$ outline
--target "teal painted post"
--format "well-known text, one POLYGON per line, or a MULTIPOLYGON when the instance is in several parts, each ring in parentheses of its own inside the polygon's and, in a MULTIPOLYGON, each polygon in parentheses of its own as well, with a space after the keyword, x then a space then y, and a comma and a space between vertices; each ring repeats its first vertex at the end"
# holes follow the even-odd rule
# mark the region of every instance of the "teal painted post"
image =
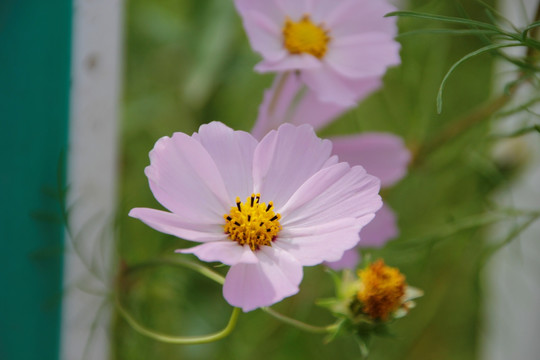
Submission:
POLYGON ((0 233, 0 360, 58 359, 62 281, 63 225, 59 218, 59 201, 50 193, 58 188, 58 168, 66 153, 69 95, 71 26, 72 5, 69 0, 48 1, 38 0, 0 0, 0 233))

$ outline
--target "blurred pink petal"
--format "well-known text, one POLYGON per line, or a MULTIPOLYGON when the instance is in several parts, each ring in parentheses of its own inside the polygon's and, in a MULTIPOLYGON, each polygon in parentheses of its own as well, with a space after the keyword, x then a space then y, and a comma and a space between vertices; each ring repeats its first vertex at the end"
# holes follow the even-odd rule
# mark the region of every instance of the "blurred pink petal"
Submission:
POLYGON ((384 246, 388 241, 398 236, 399 232, 397 224, 397 220, 393 211, 385 204, 384 204, 382 208, 377 212, 374 219, 360 231, 360 237, 361 239, 357 247, 354 248, 345 252, 340 260, 332 262, 327 262, 326 265, 335 270, 341 270, 346 268, 353 269, 358 265, 359 259, 358 249, 370 247, 374 247, 376 248, 384 246))
POLYGON ((381 186, 386 187, 391 186, 405 176, 411 156, 410 152, 405 146, 402 138, 388 133, 364 133, 359 135, 336 137, 332 139, 333 147, 333 153, 337 155, 341 161, 345 161, 352 165, 362 165, 369 173, 378 177, 381 181, 381 186))
POLYGON ((333 51, 329 52, 327 58, 329 65, 343 76, 350 78, 382 77, 386 71, 388 64, 397 65, 400 63, 399 50, 399 44, 392 41, 392 37, 386 34, 381 33, 368 35, 364 34, 336 39, 333 46, 333 51), (388 59, 388 63, 380 63, 380 56, 384 56, 388 59))
POLYGON ((356 247, 346 251, 340 260, 331 262, 326 262, 325 264, 332 269, 337 271, 345 269, 355 269, 358 264, 360 260, 359 252, 356 247))
POLYGON ((203 261, 218 261, 231 266, 224 284, 224 296, 230 304, 249 311, 262 306, 268 306, 296 293, 302 277, 302 267, 339 259, 345 251, 357 245, 360 231, 372 218, 381 205, 378 179, 366 173, 364 169, 337 162, 337 157, 331 155, 331 142, 317 138, 312 127, 305 125, 298 127, 285 123, 258 142, 248 133, 233 130, 220 123, 214 122, 203 126, 192 137, 179 133, 160 139, 151 153, 151 162, 146 171, 154 196, 172 212, 141 208, 132 209, 130 215, 139 219, 157 230, 203 244, 177 252, 193 253, 203 261), (240 195, 250 194, 243 203, 240 195))
POLYGON ((399 230, 397 224, 397 220, 394 212, 388 205, 384 204, 377 212, 374 219, 369 224, 364 227, 360 233, 361 240, 359 244, 360 248, 369 247, 379 248, 383 246, 390 240, 397 237, 399 234, 399 230))

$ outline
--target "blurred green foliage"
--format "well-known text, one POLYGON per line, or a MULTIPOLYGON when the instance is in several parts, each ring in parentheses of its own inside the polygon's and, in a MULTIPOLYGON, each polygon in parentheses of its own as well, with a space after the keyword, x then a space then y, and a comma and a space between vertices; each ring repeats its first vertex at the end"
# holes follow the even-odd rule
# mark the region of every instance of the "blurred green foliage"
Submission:
MULTIPOLYGON (((162 208, 153 198, 143 172, 149 163, 148 154, 157 139, 178 131, 192 133, 203 123, 219 120, 236 129, 249 130, 254 123, 264 90, 270 85, 273 76, 256 74, 252 70, 259 58, 250 48, 231 0, 132 0, 127 2, 125 95, 122 131, 122 174, 119 216, 119 265, 128 267, 160 257, 175 256, 173 250, 193 244, 158 232, 127 216, 132 207, 162 208)), ((465 133, 424 155, 424 161, 411 167, 409 175, 396 186, 383 192, 384 198, 398 214, 401 235, 383 249, 369 252, 406 273, 409 284, 423 289, 425 294, 411 314, 394 325, 395 338, 375 340, 370 359, 476 359, 480 323, 479 312, 482 296, 477 265, 483 244, 482 221, 458 228, 459 222, 490 210, 489 194, 510 176, 499 172, 488 156, 491 142, 487 138, 487 124, 480 123, 465 133)), ((402 65, 387 72, 384 87, 320 133, 324 136, 370 131, 387 131, 401 135, 413 151, 432 139, 455 120, 488 99, 491 89, 493 56, 482 55, 463 64, 450 78, 446 86, 443 113, 438 115, 436 109, 437 90, 444 75, 454 62, 466 54, 484 45, 477 36, 416 35, 400 37, 402 65)), ((163 344, 139 335, 119 317, 115 321, 112 356, 118 360, 157 359, 358 359, 360 353, 354 339, 345 337, 324 345, 323 336, 306 333, 283 324, 259 310, 242 315, 235 331, 227 339, 207 345, 185 346, 163 344)), ((140 322, 153 329, 170 334, 194 335, 212 332, 225 326, 231 309, 222 298, 221 289, 209 280, 187 270, 164 266, 138 271, 120 278, 122 297, 127 307, 140 322)), ((325 310, 314 305, 315 298, 332 296, 332 281, 321 267, 306 268, 301 292, 275 306, 279 311, 310 323, 324 325, 334 321, 325 310)), ((485 20, 484 7, 475 1, 436 1, 412 0, 407 7, 411 10, 485 20)), ((451 25, 403 17, 399 22, 400 32, 451 25)))

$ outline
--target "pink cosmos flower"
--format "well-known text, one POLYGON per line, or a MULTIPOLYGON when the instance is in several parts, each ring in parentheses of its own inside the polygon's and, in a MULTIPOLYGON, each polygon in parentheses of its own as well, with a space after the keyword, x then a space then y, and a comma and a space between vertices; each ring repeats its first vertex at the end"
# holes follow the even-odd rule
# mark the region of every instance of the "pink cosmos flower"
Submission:
POLYGON ((360 166, 352 167, 331 155, 332 145, 330 141, 319 139, 309 125, 295 126, 286 123, 268 134, 259 142, 247 132, 235 131, 220 123, 214 122, 203 126, 191 136, 181 133, 159 139, 150 153, 150 165, 145 169, 153 195, 170 212, 146 208, 133 208, 129 214, 159 231, 201 244, 178 252, 195 254, 201 260, 210 262, 218 261, 230 266, 223 289, 225 299, 232 305, 247 311, 273 304, 296 293, 302 277, 302 267, 340 259, 345 251, 354 247, 359 241, 358 232, 370 222, 381 205, 378 179, 370 175, 360 166))
POLYGON ((235 0, 236 7, 241 15, 251 46, 262 55, 263 59, 256 67, 257 72, 275 72, 298 71, 301 79, 317 96, 321 101, 330 102, 344 106, 352 106, 359 98, 358 92, 365 88, 365 82, 378 81, 389 66, 400 64, 399 45, 394 39, 397 31, 396 18, 385 18, 384 14, 396 10, 393 6, 381 0, 235 0))

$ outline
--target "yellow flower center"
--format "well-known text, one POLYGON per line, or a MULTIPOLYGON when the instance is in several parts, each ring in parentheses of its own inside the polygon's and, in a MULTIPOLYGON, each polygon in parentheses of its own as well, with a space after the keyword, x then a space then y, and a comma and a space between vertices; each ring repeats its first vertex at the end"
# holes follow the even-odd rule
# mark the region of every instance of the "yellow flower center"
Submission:
POLYGON ((294 22, 288 18, 286 20, 283 28, 284 44, 285 48, 292 54, 308 53, 318 58, 322 58, 325 54, 327 50, 327 45, 330 39, 327 32, 322 26, 313 24, 308 15, 304 15, 300 21, 294 22))
POLYGON ((396 268, 389 267, 384 264, 384 261, 380 259, 363 270, 360 270, 358 274, 362 283, 361 287, 357 294, 357 298, 363 305, 362 311, 374 319, 379 319, 386 320, 389 314, 399 308, 402 302, 406 287, 405 276, 396 268))
POLYGON ((261 245, 271 246, 272 242, 276 237, 281 228, 279 221, 281 215, 273 212, 273 203, 260 203, 260 194, 253 194, 242 204, 239 197, 236 198, 236 206, 231 207, 230 213, 224 215, 226 222, 224 226, 224 230, 231 240, 238 242, 241 245, 249 245, 252 250, 257 250, 261 245))

